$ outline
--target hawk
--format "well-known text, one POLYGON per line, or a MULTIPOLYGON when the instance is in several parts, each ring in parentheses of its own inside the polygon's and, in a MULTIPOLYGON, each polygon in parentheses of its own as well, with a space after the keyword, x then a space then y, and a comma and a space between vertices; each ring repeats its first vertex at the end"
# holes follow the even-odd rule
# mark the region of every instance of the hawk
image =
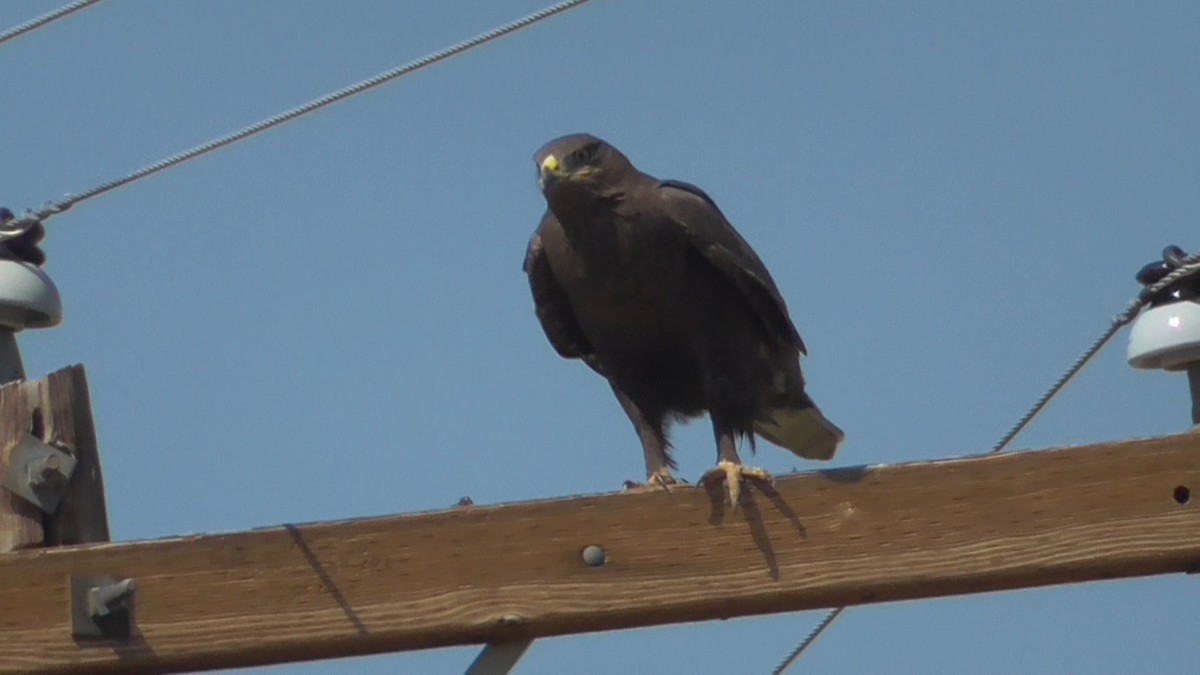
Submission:
POLYGON ((668 433, 670 422, 709 413, 714 432, 718 462, 704 477, 705 484, 724 480, 734 507, 738 504, 742 479, 771 480, 765 471, 742 464, 737 448, 740 438, 749 438, 753 450, 755 434, 806 459, 831 459, 845 434, 822 414, 807 393, 798 358, 807 352, 779 291, 763 263, 704 191, 684 182, 659 179, 640 172, 625 155, 606 142, 588 134, 574 134, 548 142, 535 155, 541 191, 548 207, 528 246, 524 263, 540 323, 553 348, 563 357, 579 359, 605 378, 633 425, 643 448, 648 483, 665 487, 675 482, 668 433))

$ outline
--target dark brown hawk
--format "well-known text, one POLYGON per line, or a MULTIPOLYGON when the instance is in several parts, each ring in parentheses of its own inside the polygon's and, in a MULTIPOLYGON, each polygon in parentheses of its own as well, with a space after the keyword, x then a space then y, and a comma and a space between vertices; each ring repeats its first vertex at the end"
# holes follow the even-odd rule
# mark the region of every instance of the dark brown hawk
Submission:
POLYGON ((667 431, 670 421, 709 412, 716 438, 718 463, 705 480, 725 480, 734 506, 738 503, 742 478, 769 479, 765 471, 742 465, 736 448, 739 437, 760 436, 807 459, 831 459, 845 434, 822 415, 806 392, 798 358, 806 350, 776 286, 763 263, 708 196, 694 185, 644 175, 617 149, 592 135, 576 134, 550 141, 535 154, 540 186, 549 207, 529 245, 524 263, 541 325, 554 348, 563 357, 580 359, 607 380, 641 440, 649 483, 663 486, 674 482, 667 431))

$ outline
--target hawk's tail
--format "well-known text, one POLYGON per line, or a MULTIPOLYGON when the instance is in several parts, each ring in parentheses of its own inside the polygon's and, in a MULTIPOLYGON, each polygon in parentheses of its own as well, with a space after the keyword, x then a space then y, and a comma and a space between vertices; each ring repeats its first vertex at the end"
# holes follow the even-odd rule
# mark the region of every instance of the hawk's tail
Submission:
POLYGON ((757 434, 772 443, 786 449, 803 458, 818 460, 827 460, 832 458, 845 438, 844 432, 829 420, 814 406, 801 408, 775 409, 771 411, 769 420, 761 420, 755 423, 754 429, 757 434))

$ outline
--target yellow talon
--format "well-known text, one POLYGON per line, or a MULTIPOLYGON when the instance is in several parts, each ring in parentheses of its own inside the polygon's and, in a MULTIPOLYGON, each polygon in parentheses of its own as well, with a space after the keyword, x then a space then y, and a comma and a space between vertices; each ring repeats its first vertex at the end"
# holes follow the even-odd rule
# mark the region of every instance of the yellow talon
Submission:
POLYGON ((724 481, 728 490, 731 505, 736 509, 740 499, 742 479, 753 479, 773 484, 773 477, 765 470, 755 467, 745 466, 738 463, 726 460, 720 460, 715 467, 704 474, 701 481, 707 485, 720 481, 724 481))
POLYGON ((679 481, 666 469, 662 469, 648 476, 646 484, 639 484, 632 481, 626 481, 624 485, 624 491, 629 492, 636 492, 655 491, 662 490, 668 493, 672 492, 672 486, 677 485, 679 481))

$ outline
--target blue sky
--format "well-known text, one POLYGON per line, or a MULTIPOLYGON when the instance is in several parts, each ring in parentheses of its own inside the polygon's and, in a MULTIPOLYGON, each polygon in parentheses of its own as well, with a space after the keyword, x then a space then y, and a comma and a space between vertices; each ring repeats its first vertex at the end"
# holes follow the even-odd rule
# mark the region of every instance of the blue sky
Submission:
MULTIPOLYGON (((1200 5, 1193 3, 1090 3, 648 2, 597 0, 580 9, 241 144, 86 203, 48 222, 48 268, 65 300, 63 326, 21 337, 26 366, 33 378, 76 361, 88 367, 115 539, 126 540, 445 508, 466 494, 482 504, 609 491, 643 471, 639 444, 605 384, 580 364, 558 359, 536 324, 520 262, 543 208, 531 156, 544 140, 586 130, 617 144, 643 171, 704 186, 770 267, 810 351, 805 367, 813 396, 850 437, 833 466, 914 461, 984 452, 1136 293, 1132 274, 1169 244, 1200 249, 1200 5)), ((93 185, 540 8, 547 0, 340 2, 110 0, 0 48, 0 204, 19 210, 93 185)), ((810 672, 1188 672, 1200 658, 1197 580, 1180 576, 857 608, 843 617, 801 662, 810 672)), ((821 616, 805 613, 538 641, 519 673, 767 672, 821 616)), ((1129 369, 1122 335, 1015 443, 1028 449, 1176 433, 1190 426, 1184 377, 1129 369)), ((273 672, 460 673, 478 650, 465 648, 268 669, 273 672)), ((694 479, 716 459, 706 422, 675 433, 682 476, 694 479)), ((0 2, 0 29, 55 8, 66 0, 0 2)), ((816 468, 766 444, 753 461, 775 472, 816 468)))

